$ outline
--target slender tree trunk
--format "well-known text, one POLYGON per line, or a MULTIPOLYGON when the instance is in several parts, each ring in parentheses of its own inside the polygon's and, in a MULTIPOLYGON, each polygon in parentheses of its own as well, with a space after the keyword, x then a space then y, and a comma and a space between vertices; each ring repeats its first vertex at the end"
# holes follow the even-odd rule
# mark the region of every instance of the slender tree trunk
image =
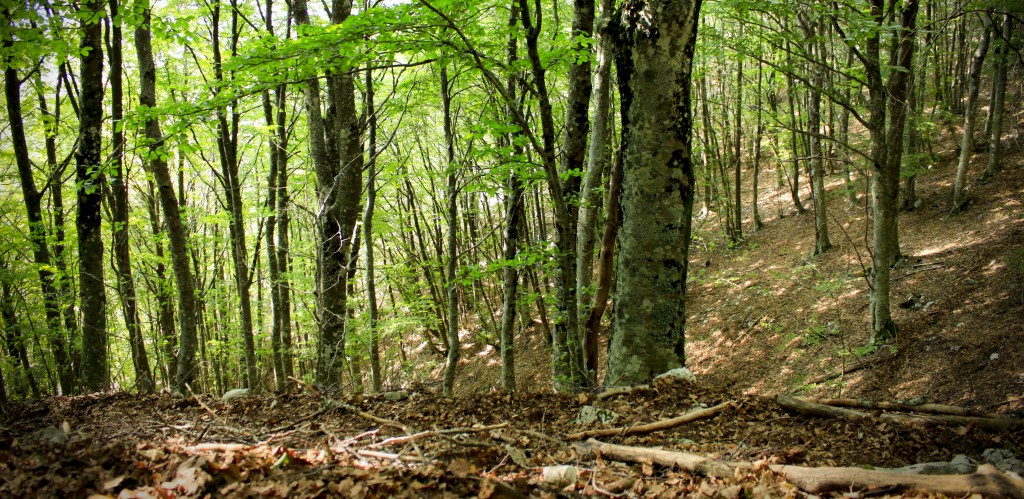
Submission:
MULTIPOLYGON (((42 393, 32 370, 27 348, 28 344, 18 320, 15 310, 12 288, 7 276, 3 276, 2 283, 0 283, 0 320, 6 332, 1 336, 6 339, 8 353, 12 356, 16 356, 20 363, 33 397, 40 398, 42 393)), ((0 262, 0 271, 7 273, 8 267, 6 262, 0 262)))
POLYGON ((577 391, 587 388, 589 381, 586 370, 581 339, 579 335, 575 280, 576 276, 575 259, 576 233, 574 209, 566 195, 571 189, 565 189, 559 177, 555 151, 555 129, 552 107, 547 87, 545 72, 538 46, 542 25, 542 18, 537 1, 536 23, 531 13, 527 0, 520 0, 521 22, 526 31, 527 50, 538 97, 542 131, 540 153, 550 196, 553 201, 556 236, 557 316, 553 333, 552 363, 554 387, 556 391, 577 391))
MULTIPOLYGON (((606 311, 612 286, 612 276, 614 271, 616 242, 620 225, 620 197, 622 182, 622 155, 620 149, 612 160, 608 188, 604 201, 604 210, 607 215, 601 241, 599 257, 597 267, 597 276, 593 300, 586 320, 585 327, 589 334, 595 334, 599 330, 602 318, 606 311)), ((588 356, 597 355, 595 341, 593 350, 588 349, 588 356)))
POLYGON ((1003 128, 1003 120, 1004 106, 1007 82, 1008 62, 1008 57, 1011 50, 1010 43, 1013 19, 1009 14, 1004 14, 1001 24, 1001 35, 999 43, 1000 50, 995 62, 996 67, 993 82, 993 92, 991 110, 992 116, 989 134, 989 155, 985 177, 995 176, 1001 168, 1000 162, 1001 150, 1001 139, 1003 128))
POLYGON ((106 288, 104 274, 101 201, 105 178, 101 159, 103 107, 103 48, 101 26, 104 10, 101 0, 86 0, 81 7, 81 46, 82 50, 80 84, 81 88, 78 148, 75 155, 78 210, 76 226, 78 239, 80 305, 82 313, 82 386, 89 391, 102 391, 108 389, 110 381, 107 358, 106 288))
MULTIPOLYGON (((597 53, 598 67, 594 77, 595 109, 586 177, 580 196, 579 222, 577 227, 577 284, 579 309, 584 325, 591 309, 594 254, 597 231, 598 196, 597 190, 608 164, 608 139, 610 131, 608 120, 610 109, 611 69, 613 45, 611 37, 601 33, 597 53)), ((582 333, 586 368, 593 384, 597 383, 598 329, 584 326, 582 333)), ((614 6, 612 0, 601 0, 601 24, 607 26, 612 20, 614 6)))
MULTIPOLYGON (((743 83, 743 60, 741 56, 737 62, 736 88, 737 94, 736 98, 734 152, 734 197, 733 207, 735 211, 733 217, 733 226, 731 230, 731 239, 735 244, 742 240, 742 212, 741 195, 742 143, 742 105, 743 83)), ((742 36, 743 27, 740 23, 740 36, 742 36)))
POLYGON ((976 125, 976 113, 982 67, 988 50, 991 32, 989 17, 987 13, 984 18, 984 26, 981 39, 972 59, 969 72, 967 77, 968 93, 966 105, 964 112, 964 128, 954 186, 953 199, 953 212, 958 212, 966 206, 967 200, 965 191, 967 170, 973 157, 974 139, 974 129, 976 125))
POLYGON ((454 135, 451 112, 451 87, 446 66, 442 66, 440 73, 441 94, 446 153, 447 185, 446 189, 448 228, 445 280, 447 284, 448 302, 448 351, 443 383, 444 396, 452 396, 454 389, 454 384, 460 356, 458 291, 456 276, 458 250, 457 245, 458 211, 457 199, 456 168, 454 162, 454 135))
POLYGON ((375 277, 375 268, 372 225, 377 192, 375 178, 376 174, 377 136, 377 119, 375 111, 372 71, 367 68, 365 78, 365 102, 368 125, 367 162, 367 189, 365 210, 363 220, 366 268, 365 273, 369 320, 370 348, 369 352, 371 373, 371 384, 374 392, 380 392, 382 388, 382 378, 379 337, 377 328, 378 312, 375 277))
MULTIPOLYGON (((156 185, 169 237, 172 268, 174 272, 178 298, 179 339, 174 392, 186 394, 195 378, 197 341, 197 313, 194 281, 189 265, 185 231, 171 176, 166 161, 162 158, 165 154, 162 134, 157 116, 147 116, 144 133, 148 142, 148 166, 156 185)), ((148 0, 140 0, 137 6, 142 12, 142 21, 135 30, 135 42, 140 74, 139 103, 143 108, 156 108, 156 73, 153 59, 150 27, 151 11, 148 0)))
POLYGON ((798 214, 803 214, 806 210, 800 198, 800 186, 799 181, 800 175, 798 129, 798 124, 795 106, 798 92, 792 75, 787 74, 786 78, 787 82, 789 114, 790 122, 789 121, 791 140, 791 150, 793 167, 790 188, 792 200, 798 214))
POLYGON ((823 153, 821 142, 821 95, 820 90, 824 84, 825 60, 823 50, 823 42, 817 40, 817 36, 821 35, 823 30, 823 21, 810 19, 804 22, 804 34, 812 48, 813 65, 812 82, 808 89, 809 93, 808 126, 812 182, 813 202, 815 214, 815 243, 813 255, 818 255, 829 251, 832 247, 829 236, 828 229, 827 206, 824 179, 825 174, 823 153))
POLYGON ((762 154, 761 144, 764 133, 764 127, 762 115, 763 83, 763 65, 759 60, 758 65, 758 74, 756 100, 755 106, 757 110, 756 117, 756 130, 754 138, 754 150, 752 188, 752 197, 751 202, 753 230, 757 231, 762 229, 764 225, 761 218, 758 204, 759 196, 759 186, 760 166, 762 154))
POLYGON ((124 148, 124 134, 121 121, 123 119, 122 44, 123 37, 118 0, 109 0, 111 33, 110 54, 111 69, 110 73, 112 121, 112 156, 114 162, 110 184, 110 204, 113 217, 113 242, 112 247, 124 319, 128 334, 136 380, 139 391, 145 393, 153 392, 155 387, 150 368, 139 320, 135 282, 132 276, 132 268, 129 248, 128 225, 129 210, 128 203, 128 186, 123 162, 124 148))
MULTIPOLYGON (((21 103, 20 80, 15 68, 11 64, 7 64, 4 73, 5 94, 9 129, 29 224, 29 238, 32 245, 34 262, 40 281, 47 325, 51 333, 49 337, 57 369, 61 393, 67 396, 75 392, 75 375, 65 339, 61 333, 60 298, 61 294, 56 282, 57 277, 53 271, 53 263, 50 255, 46 228, 42 215, 41 204, 42 196, 36 186, 25 133, 21 103)), ((5 51, 11 50, 14 41, 6 33, 3 40, 5 51)), ((4 9, 5 17, 10 18, 10 10, 4 9)), ((60 184, 54 184, 53 189, 60 189, 60 184)))
POLYGON ((642 383, 667 370, 685 365, 685 311, 686 277, 694 185, 691 151, 690 79, 700 4, 699 0, 652 0, 648 2, 630 2, 624 5, 617 59, 622 115, 623 144, 622 227, 618 237, 619 248, 615 313, 608 363, 607 384, 628 385, 642 383))

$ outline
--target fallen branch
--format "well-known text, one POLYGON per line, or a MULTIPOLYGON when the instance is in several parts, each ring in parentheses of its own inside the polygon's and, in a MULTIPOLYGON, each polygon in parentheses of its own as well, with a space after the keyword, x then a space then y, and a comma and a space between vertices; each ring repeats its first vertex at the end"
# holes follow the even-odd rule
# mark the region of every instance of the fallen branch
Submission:
POLYGON ((374 444, 368 446, 368 448, 375 448, 406 443, 428 437, 435 436, 470 433, 479 433, 507 427, 509 422, 489 426, 470 428, 458 428, 442 430, 430 430, 408 435, 392 437, 383 440, 374 444))
POLYGON ((693 411, 677 417, 637 426, 585 431, 566 435, 565 440, 579 440, 585 438, 614 436, 619 435, 623 436, 637 434, 648 433, 672 428, 695 421, 711 417, 721 412, 731 405, 731 400, 712 407, 693 411))
POLYGON ((848 467, 810 467, 787 465, 767 465, 759 466, 749 462, 728 462, 690 453, 610 444, 591 439, 575 446, 584 454, 600 455, 605 458, 632 463, 652 463, 664 466, 675 466, 695 474, 718 478, 733 478, 739 473, 751 472, 766 468, 778 474, 804 491, 814 494, 845 491, 874 489, 883 487, 895 493, 914 490, 931 493, 962 497, 974 494, 997 497, 1008 497, 1024 499, 1024 481, 986 465, 979 467, 977 472, 965 475, 922 475, 848 467))
POLYGON ((1004 414, 986 413, 965 408, 938 404, 923 404, 915 405, 893 402, 877 402, 864 399, 843 398, 827 399, 821 399, 806 397, 794 397, 795 399, 808 402, 838 407, 855 408, 874 410, 913 412, 940 415, 947 415, 996 419, 1015 419, 1014 417, 1004 414))
POLYGON ((628 394, 634 391, 649 389, 651 385, 644 384, 642 385, 615 387, 611 387, 596 395, 596 400, 602 400, 620 395, 628 394))
POLYGON ((776 402, 786 410, 809 416, 819 417, 853 419, 874 418, 911 426, 927 426, 943 424, 970 425, 990 430, 1001 431, 1024 426, 1024 420, 1016 419, 994 418, 945 415, 912 415, 893 413, 886 413, 874 414, 847 408, 837 407, 809 401, 810 399, 801 399, 780 395, 776 397, 776 402))

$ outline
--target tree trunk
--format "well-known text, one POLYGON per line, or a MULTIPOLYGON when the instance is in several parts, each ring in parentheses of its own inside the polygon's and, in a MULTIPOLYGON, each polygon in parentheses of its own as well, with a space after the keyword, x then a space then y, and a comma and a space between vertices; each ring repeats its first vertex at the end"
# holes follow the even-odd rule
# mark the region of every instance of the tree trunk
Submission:
POLYGON ((967 202, 965 188, 967 171, 973 156, 975 119, 980 83, 981 72, 988 49, 991 33, 989 17, 987 13, 984 17, 984 25, 981 39, 973 57, 967 79, 968 91, 966 106, 964 113, 964 128, 954 186, 952 212, 958 212, 966 206, 967 202))
MULTIPOLYGON (((157 116, 147 116, 145 127, 145 133, 148 144, 148 166, 156 184, 169 237, 172 268, 174 272, 178 297, 179 347, 175 371, 174 392, 185 394, 189 390, 195 378, 197 341, 195 287, 188 259, 187 238, 173 184, 166 161, 161 157, 165 154, 162 134, 157 116)), ((156 73, 153 59, 150 27, 151 9, 147 0, 142 0, 137 6, 142 12, 142 21, 135 30, 135 42, 140 74, 139 103, 142 108, 156 108, 156 73)))
POLYGON ((1013 19, 1009 14, 1004 14, 1001 25, 1001 35, 999 43, 1000 50, 995 61, 996 68, 993 83, 993 92, 991 108, 992 118, 989 133, 989 155, 986 172, 986 178, 994 176, 998 173, 1001 167, 1000 163, 1001 149, 1001 139, 1003 128, 1003 120, 1004 106, 1007 82, 1007 75, 1009 63, 1008 58, 1011 49, 1010 44, 1013 19))
POLYGON ((542 127, 542 141, 539 150, 544 168, 549 194, 553 203, 556 235, 556 252, 557 314, 553 335, 552 362, 554 387, 556 391, 577 391, 587 388, 589 381, 586 370, 578 324, 575 258, 576 238, 575 215, 566 194, 571 191, 563 187, 557 167, 555 149, 555 128, 552 109, 545 74, 538 47, 541 30, 542 12, 535 12, 537 18, 534 24, 527 0, 519 0, 522 24, 527 33, 526 39, 529 58, 539 103, 539 109, 542 127))
MULTIPOLYGON (((15 312, 12 287, 8 276, 4 275, 0 284, 0 319, 6 331, 2 336, 6 341, 8 354, 17 357, 20 363, 33 397, 40 398, 42 394, 32 370, 27 347, 27 339, 25 338, 15 312)), ((8 269, 6 262, 0 262, 0 269, 6 274, 8 269)))
POLYGON ((101 159, 102 143, 103 97, 103 47, 100 21, 105 13, 101 0, 86 0, 81 7, 81 73, 80 80, 81 92, 78 148, 75 155, 78 210, 76 226, 78 239, 80 305, 82 314, 82 386, 89 391, 102 391, 108 389, 110 381, 107 358, 106 292, 104 274, 101 201, 103 185, 105 181, 101 159))
POLYGON ((808 87, 809 95, 808 126, 812 180, 813 202, 815 214, 815 243, 813 255, 819 255, 829 251, 832 247, 829 236, 828 229, 827 206, 824 179, 825 172, 823 154, 821 142, 821 93, 824 83, 825 60, 823 50, 823 42, 816 40, 823 30, 823 20, 810 19, 803 22, 804 33, 812 48, 812 84, 808 87))
POLYGON ((762 115, 763 83, 763 65, 759 60, 758 65, 758 74, 756 98, 755 106, 757 110, 756 119, 756 130, 754 138, 754 150, 752 188, 752 197, 751 202, 753 231, 757 231, 762 229, 764 225, 761 218, 758 204, 759 196, 759 185, 761 154, 762 150, 761 145, 764 132, 764 127, 762 115))
MULTIPOLYGON (((870 342, 874 344, 889 341, 896 337, 897 328, 892 319, 890 305, 890 275, 892 267, 900 257, 897 220, 900 171, 906 115, 907 92, 915 45, 917 1, 911 0, 899 11, 900 27, 892 48, 894 63, 900 69, 891 72, 887 86, 882 84, 880 57, 880 36, 876 35, 869 39, 865 64, 869 85, 871 152, 873 166, 872 187, 874 251, 872 261, 872 283, 870 309, 872 328, 870 342)), ((875 0, 871 14, 879 20, 884 12, 881 0, 875 0)))
POLYGON ((700 0, 653 0, 647 3, 629 2, 624 6, 619 35, 620 52, 617 57, 622 115, 623 174, 621 207, 622 225, 618 240, 616 303, 606 382, 611 385, 629 385, 642 383, 661 373, 685 364, 685 306, 687 261, 690 238, 694 180, 691 159, 690 77, 698 23, 700 0))
POLYGON ((447 67, 442 65, 440 76, 443 122, 446 152, 447 186, 446 192, 448 228, 445 280, 447 285, 448 309, 448 351, 443 383, 443 392, 445 396, 452 396, 454 389, 454 383, 460 357, 458 289, 456 277, 458 249, 457 244, 458 221, 456 171, 454 160, 454 133, 451 112, 451 83, 448 78, 447 67))
POLYGON ((129 247, 128 224, 129 211, 128 202, 128 186, 123 162, 124 148, 124 132, 122 128, 123 110, 123 92, 122 73, 123 69, 122 44, 123 37, 118 0, 109 0, 111 32, 110 55, 111 68, 110 75, 111 91, 112 145, 112 155, 114 162, 110 184, 110 204, 113 217, 112 225, 113 239, 112 248, 125 325, 128 331, 129 341, 137 385, 140 392, 149 393, 155 391, 155 384, 152 377, 139 320, 135 282, 133 278, 129 247))
MULTIPOLYGON (((60 299, 61 293, 57 284, 50 255, 45 223, 42 217, 41 204, 42 195, 36 186, 24 128, 23 114, 21 105, 20 80, 15 68, 8 64, 4 71, 5 96, 7 107, 7 115, 14 154, 28 219, 29 239, 32 244, 34 262, 40 281, 49 336, 58 373, 61 395, 71 395, 75 389, 75 375, 65 339, 61 333, 60 299)), ((13 43, 9 34, 4 34, 3 45, 5 50, 11 50, 13 43)), ((4 8, 4 16, 10 19, 10 11, 4 8)), ((54 184, 53 189, 59 189, 61 184, 54 184)))
MULTIPOLYGON (((515 335, 514 327, 517 310, 519 279, 519 271, 516 261, 519 252, 520 228, 523 222, 524 213, 523 204, 525 191, 515 164, 510 164, 509 176, 506 191, 506 206, 503 259, 505 264, 503 272, 503 293, 502 316, 500 328, 501 378, 503 390, 510 392, 515 391, 515 335)), ((510 65, 518 61, 518 51, 517 38, 510 34, 507 45, 507 58, 510 65)), ((524 154, 523 147, 515 142, 514 137, 510 134, 505 137, 505 145, 512 145, 515 161, 524 154)), ((510 7, 509 28, 514 27, 518 22, 518 4, 513 0, 510 7)), ((516 82, 514 78, 509 78, 506 85, 506 91, 515 99, 516 82)), ((587 190, 584 190, 583 198, 585 203, 587 190)), ((580 224, 584 223, 582 214, 580 224)))
MULTIPOLYGON (((608 163, 608 138, 610 131, 608 120, 610 109, 611 67, 613 47, 611 38, 608 34, 602 33, 599 40, 597 57, 598 67, 594 77, 595 113, 591 134, 588 164, 585 182, 580 195, 580 205, 577 229, 577 285, 579 309, 584 325, 591 309, 594 254, 597 230, 598 197, 597 190, 608 163)), ((593 384, 596 383, 598 344, 598 329, 585 326, 581 334, 584 345, 585 366, 593 384)), ((601 0, 601 24, 607 26, 611 21, 614 7, 612 0, 601 0)))
POLYGON ((377 120, 375 109, 372 72, 367 68, 365 78, 365 102, 368 125, 367 163, 368 161, 366 202, 363 220, 365 251, 365 268, 366 290, 368 303, 370 346, 369 351, 371 374, 371 384, 373 392, 377 393, 382 390, 382 377, 379 338, 377 329, 378 311, 375 277, 375 268, 372 226, 376 197, 376 157, 378 153, 376 148, 377 120))
MULTIPOLYGON (((742 206, 741 202, 742 136, 742 105, 743 83, 743 60, 741 56, 737 62, 736 88, 737 94, 736 98, 734 151, 734 197, 733 208, 735 212, 732 218, 733 224, 730 234, 730 238, 733 243, 738 243, 742 238, 742 206)), ((742 37, 743 27, 740 23, 740 36, 742 37)))

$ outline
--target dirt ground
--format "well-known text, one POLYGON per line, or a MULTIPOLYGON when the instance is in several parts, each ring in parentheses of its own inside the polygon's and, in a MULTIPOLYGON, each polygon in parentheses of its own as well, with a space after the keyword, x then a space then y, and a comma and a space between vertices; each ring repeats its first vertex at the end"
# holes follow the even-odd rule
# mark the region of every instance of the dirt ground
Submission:
POLYGON ((422 496, 557 497, 574 495, 647 497, 726 496, 802 496, 806 495, 770 471, 754 471, 713 479, 646 463, 626 464, 587 455, 566 434, 586 429, 631 426, 675 417, 697 408, 732 402, 718 415, 664 431, 640 435, 605 437, 603 441, 633 446, 674 449, 728 461, 760 461, 798 465, 899 467, 921 462, 948 461, 959 453, 980 461, 985 448, 1021 450, 1024 431, 988 431, 973 425, 905 425, 869 417, 856 420, 811 418, 788 412, 769 398, 701 387, 686 380, 660 381, 651 388, 601 400, 564 394, 487 394, 471 398, 439 399, 436 394, 416 391, 369 396, 343 395, 325 398, 302 392, 224 402, 211 396, 184 398, 114 394, 49 399, 14 408, 0 434, 0 497, 201 497, 205 496, 262 497, 418 497, 422 496), (612 425, 574 423, 581 407, 589 403, 616 412, 619 418, 612 425), (544 466, 570 465, 577 469, 577 478, 566 484, 543 479, 544 466))

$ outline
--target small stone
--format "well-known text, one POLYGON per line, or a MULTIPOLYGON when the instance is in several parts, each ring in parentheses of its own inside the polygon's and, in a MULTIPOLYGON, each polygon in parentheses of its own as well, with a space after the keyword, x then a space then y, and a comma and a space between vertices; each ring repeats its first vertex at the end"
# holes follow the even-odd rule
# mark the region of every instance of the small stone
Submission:
POLYGON ((998 359, 1000 357, 998 353, 992 353, 989 358, 990 358, 990 361, 994 361, 998 359))
POLYGON ((67 435, 61 428, 53 427, 47 427, 37 432, 37 434, 40 438, 49 442, 55 445, 60 445, 66 443, 68 439, 67 435))
POLYGON ((969 278, 965 278, 964 282, 969 285, 973 285, 977 283, 978 282, 973 279, 969 278))
POLYGON ((581 424, 596 424, 594 423, 611 424, 617 419, 618 414, 612 411, 588 405, 581 408, 579 415, 574 422, 581 424))
POLYGON ((1024 463, 1014 455, 1011 451, 1004 449, 994 449, 990 448, 985 450, 982 454, 982 458, 988 463, 1003 471, 1012 471, 1019 474, 1024 473, 1024 463))
POLYGON ((567 465, 553 466, 544 467, 542 472, 544 481, 550 483, 556 487, 561 488, 575 483, 578 475, 578 471, 576 467, 567 465))
POLYGON ((395 402, 403 400, 409 397, 409 392, 402 390, 400 391, 394 391, 384 392, 385 399, 391 402, 395 402))
POLYGON ((692 382, 696 382, 696 377, 689 369, 685 367, 680 368, 672 369, 656 377, 655 380, 656 381, 667 378, 685 379, 692 382))
POLYGON ((251 391, 245 387, 240 389, 234 389, 227 392, 223 395, 221 400, 225 403, 229 403, 233 401, 238 399, 247 398, 251 395, 251 391))

